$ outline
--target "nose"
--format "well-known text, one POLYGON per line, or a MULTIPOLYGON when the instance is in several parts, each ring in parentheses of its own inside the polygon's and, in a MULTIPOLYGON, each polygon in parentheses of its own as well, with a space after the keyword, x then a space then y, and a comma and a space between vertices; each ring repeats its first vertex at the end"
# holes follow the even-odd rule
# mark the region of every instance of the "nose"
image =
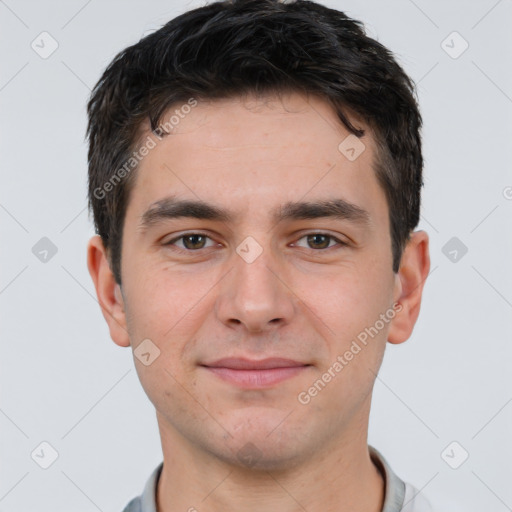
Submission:
POLYGON ((216 312, 219 320, 229 327, 253 333, 263 333, 275 330, 290 323, 295 311, 293 294, 286 282, 286 278, 278 263, 277 259, 272 256, 270 249, 265 249, 257 259, 249 263, 237 254, 234 255, 234 267, 221 282, 216 305, 216 312))

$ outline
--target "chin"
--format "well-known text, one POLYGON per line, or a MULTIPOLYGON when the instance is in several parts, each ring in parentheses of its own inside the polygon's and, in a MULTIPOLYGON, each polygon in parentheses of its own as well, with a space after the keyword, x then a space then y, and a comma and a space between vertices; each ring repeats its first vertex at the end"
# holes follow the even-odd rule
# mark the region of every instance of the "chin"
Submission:
POLYGON ((276 414, 274 409, 266 414, 261 412, 253 417, 245 417, 245 421, 241 422, 240 419, 227 430, 231 433, 231 437, 227 433, 223 436, 224 446, 209 447, 211 451, 219 458, 227 463, 238 467, 252 470, 273 471, 288 469, 299 464, 302 453, 308 450, 300 440, 309 439, 304 431, 291 424, 286 425, 286 413, 276 414))
POLYGON ((216 453, 219 459, 223 460, 224 462, 241 470, 246 470, 251 472, 258 471, 265 472, 272 471, 274 472, 288 470, 299 464, 299 454, 290 446, 282 450, 276 448, 273 444, 267 442, 265 446, 249 440, 228 453, 224 451, 216 453))

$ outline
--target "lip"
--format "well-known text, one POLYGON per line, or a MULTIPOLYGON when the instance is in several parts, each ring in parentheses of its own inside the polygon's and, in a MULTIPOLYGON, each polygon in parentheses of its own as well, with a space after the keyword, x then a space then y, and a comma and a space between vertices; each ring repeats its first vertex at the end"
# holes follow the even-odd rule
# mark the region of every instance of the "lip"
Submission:
POLYGON ((224 358, 214 362, 200 365, 221 379, 246 389, 250 389, 267 388, 293 377, 301 373, 311 365, 288 359, 280 358, 269 358, 261 360, 252 360, 241 358, 224 358))
POLYGON ((203 364, 203 366, 219 368, 227 368, 237 370, 260 370, 306 366, 306 364, 294 360, 283 358, 268 358, 260 360, 254 360, 243 358, 237 358, 232 357, 228 358, 223 358, 210 363, 203 364))

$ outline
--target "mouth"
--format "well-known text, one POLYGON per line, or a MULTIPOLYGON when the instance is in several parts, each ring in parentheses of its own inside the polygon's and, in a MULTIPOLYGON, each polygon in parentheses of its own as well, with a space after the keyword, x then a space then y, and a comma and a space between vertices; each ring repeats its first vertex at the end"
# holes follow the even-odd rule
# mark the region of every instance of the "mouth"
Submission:
POLYGON ((199 365, 217 377, 225 381, 246 389, 258 389, 270 387, 295 376, 301 373, 312 365, 288 359, 278 358, 270 358, 262 360, 252 360, 240 358, 225 358, 209 363, 199 365))

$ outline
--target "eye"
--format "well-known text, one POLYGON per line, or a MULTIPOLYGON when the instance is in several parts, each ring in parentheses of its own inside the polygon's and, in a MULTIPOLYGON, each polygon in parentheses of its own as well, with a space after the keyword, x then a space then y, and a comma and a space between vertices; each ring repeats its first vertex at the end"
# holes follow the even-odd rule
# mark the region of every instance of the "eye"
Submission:
POLYGON ((332 247, 337 244, 330 245, 330 242, 337 242, 338 245, 343 246, 347 246, 348 244, 340 240, 332 235, 325 233, 309 233, 298 240, 307 239, 307 244, 311 246, 307 248, 311 248, 315 250, 322 249, 327 249, 332 247))
POLYGON ((171 240, 162 245, 169 246, 175 246, 179 249, 190 251, 193 251, 206 248, 205 244, 207 239, 211 239, 206 234, 202 233, 187 233, 171 240), (175 243, 182 240, 184 245, 180 246, 175 243))
MULTIPOLYGON (((179 250, 191 252, 214 246, 215 244, 209 236, 203 233, 195 233, 187 233, 163 243, 164 246, 173 246, 179 250), (210 245, 206 245, 208 239, 212 242, 210 245)), ((322 250, 329 249, 337 245, 340 246, 347 246, 348 244, 329 234, 325 233, 310 233, 300 238, 299 241, 305 239, 309 249, 318 250, 322 250)), ((293 246, 305 247, 296 243, 293 246)))

